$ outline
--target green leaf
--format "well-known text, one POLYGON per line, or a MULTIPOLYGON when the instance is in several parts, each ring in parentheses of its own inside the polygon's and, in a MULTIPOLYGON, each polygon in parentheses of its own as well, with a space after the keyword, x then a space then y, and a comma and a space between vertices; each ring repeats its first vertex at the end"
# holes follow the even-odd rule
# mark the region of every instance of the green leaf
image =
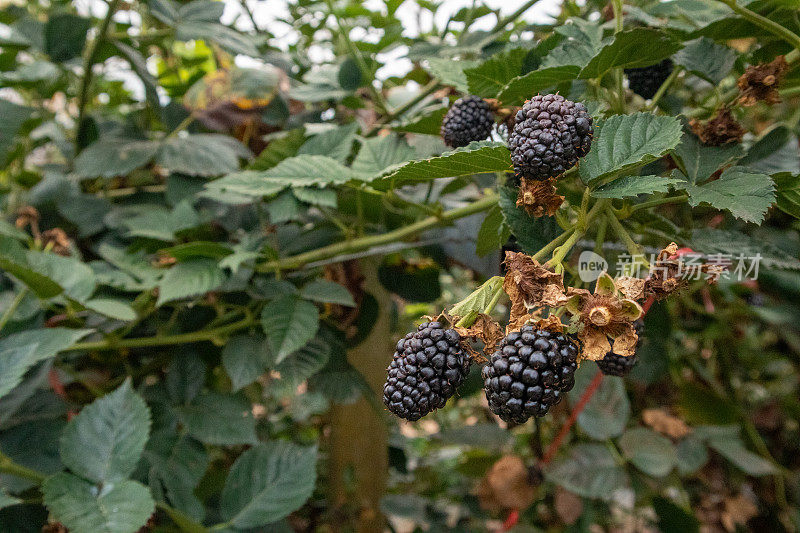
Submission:
POLYGON ((570 18, 566 24, 554 28, 556 33, 563 35, 566 39, 553 49, 548 52, 542 63, 543 68, 571 65, 581 68, 585 67, 598 52, 603 42, 603 28, 599 23, 578 18, 570 18))
POLYGON ((254 335, 242 334, 229 338, 222 351, 222 363, 231 380, 234 392, 253 382, 266 371, 266 363, 269 358, 264 335, 254 335))
POLYGON ((800 270, 800 260, 765 239, 758 239, 740 232, 732 230, 725 230, 710 228, 700 228, 693 231, 691 242, 694 249, 705 254, 731 254, 733 250, 737 257, 740 253, 745 257, 761 256, 760 265, 764 267, 792 270, 800 270))
POLYGON ((483 283, 480 287, 465 298, 451 307, 449 313, 453 316, 464 317, 471 313, 482 313, 492 299, 497 290, 500 290, 503 284, 503 276, 494 276, 483 283))
POLYGON ((65 295, 79 302, 84 302, 90 298, 96 287, 96 283, 93 271, 84 263, 75 258, 62 256, 48 252, 41 252, 30 250, 26 255, 30 267, 43 275, 59 284, 64 290, 65 295))
POLYGON ((75 171, 78 176, 85 178, 126 176, 133 171, 146 165, 151 162, 158 152, 159 143, 151 141, 139 141, 119 139, 100 139, 83 150, 75 160, 75 171))
POLYGON ((305 346, 291 354, 276 365, 271 360, 270 366, 280 374, 280 379, 275 383, 284 390, 293 391, 299 385, 324 367, 329 360, 331 347, 324 340, 317 337, 308 342, 305 346))
POLYGON ((438 136, 444 118, 449 108, 447 107, 441 107, 426 112, 415 118, 402 122, 392 127, 395 131, 402 132, 432 135, 438 136))
POLYGON ((747 474, 753 476, 761 476, 774 474, 778 471, 773 464, 767 460, 746 449, 743 443, 738 439, 733 439, 721 438, 719 439, 711 439, 707 444, 712 448, 734 464, 737 467, 747 474))
MULTIPOLYGON (((279 190, 288 186, 298 187, 335 185, 345 183, 354 177, 352 171, 330 157, 318 155, 302 155, 294 157, 287 158, 271 169, 262 172, 248 171, 239 173, 255 184, 259 183, 263 187, 272 187, 281 186, 279 190)), ((241 177, 239 182, 244 181, 241 177)))
POLYGON ((328 207, 334 209, 338 206, 337 192, 332 189, 323 189, 307 187, 292 187, 292 193, 296 199, 304 203, 317 206, 328 207))
POLYGON ((64 524, 73 533, 134 533, 145 524, 155 509, 155 504, 147 488, 135 481, 125 480, 106 486, 101 489, 78 477, 68 473, 59 473, 45 480, 42 489, 45 504, 55 519, 64 524))
POLYGON ((170 257, 173 257, 179 261, 183 261, 192 258, 199 257, 203 257, 215 259, 221 259, 233 253, 231 247, 221 243, 206 241, 195 241, 181 244, 160 250, 159 253, 163 254, 170 257))
POLYGON ((655 477, 664 477, 670 473, 677 463, 677 456, 675 447, 669 439, 647 428, 640 427, 630 429, 623 434, 619 441, 619 445, 625 456, 641 471, 655 477))
POLYGON ((772 176, 776 186, 777 203, 777 207, 786 213, 796 218, 800 218, 800 174, 794 175, 787 173, 780 173, 772 176))
POLYGON ((201 222, 198 214, 191 205, 191 200, 187 199, 182 201, 171 210, 155 204, 147 204, 134 210, 130 217, 121 220, 120 225, 128 229, 127 236, 134 237, 140 237, 165 241, 173 241, 176 237, 176 233, 182 230, 198 226, 201 222))
POLYGON ((49 328, 45 329, 32 329, 10 335, 0 340, 0 397, 6 396, 21 381, 26 371, 37 363, 55 356, 59 352, 71 346, 92 331, 90 330, 76 330, 60 328, 49 328))
POLYGON ((267 197, 275 195, 287 187, 287 184, 279 181, 266 181, 262 171, 246 170, 241 172, 230 174, 214 181, 206 183, 205 187, 207 191, 206 196, 215 200, 224 201, 220 196, 228 194, 236 196, 231 203, 246 203, 251 199, 247 197, 267 197))
POLYGON ((455 87, 459 92, 468 93, 469 89, 467 79, 464 71, 477 65, 477 61, 466 60, 454 61, 450 59, 436 58, 428 58, 427 61, 430 72, 444 84, 455 87))
POLYGON ((0 489, 0 509, 15 505, 22 503, 22 500, 16 498, 9 495, 2 489, 0 489))
POLYGON ((54 13, 49 18, 44 28, 45 46, 45 51, 54 62, 63 62, 80 56, 83 50, 88 32, 92 25, 89 19, 70 13, 54 13))
POLYGON ((171 171, 190 175, 203 176, 215 176, 236 171, 239 167, 239 159, 252 156, 246 147, 230 136, 217 134, 194 134, 183 137, 176 137, 165 139, 156 157, 156 163, 171 171))
POLYGON ((580 496, 611 501, 615 492, 628 486, 628 477, 623 468, 617 464, 614 457, 604 444, 577 444, 569 448, 568 456, 551 464, 544 473, 548 480, 580 496))
POLYGON ((767 174, 773 174, 783 172, 789 172, 795 174, 800 173, 800 158, 797 153, 798 139, 787 126, 777 126, 764 135, 748 149, 746 156, 740 160, 739 164, 748 167, 752 170, 767 174))
POLYGON ((391 134, 381 137, 375 137, 367 139, 363 142, 357 156, 353 162, 352 169, 360 179, 366 181, 378 177, 390 168, 410 160, 415 156, 415 150, 407 144, 405 140, 396 134, 391 134))
POLYGON ((689 511, 662 497, 653 498, 652 506, 658 517, 658 530, 664 533, 699 533, 700 529, 699 521, 689 511))
POLYGON ((316 447, 303 447, 284 441, 273 441, 256 446, 246 451, 236 460, 228 476, 220 498, 220 513, 224 519, 238 529, 254 528, 277 521, 303 505, 310 497, 315 486, 317 453, 316 447))
POLYGON ((493 251, 498 252, 507 241, 511 233, 510 227, 505 223, 505 219, 502 211, 499 205, 498 205, 489 210, 478 232, 476 248, 476 253, 482 257, 487 255, 493 251))
POLYGON ((147 441, 150 429, 150 413, 144 401, 131 387, 130 380, 126 381, 114 391, 96 400, 85 408, 69 422, 62 435, 60 442, 60 452, 63 464, 77 475, 97 483, 112 484, 128 477, 134 470, 147 441))
POLYGON ((315 155, 326 156, 335 160, 341 163, 345 163, 351 152, 353 143, 356 137, 356 133, 359 128, 358 122, 354 122, 347 125, 335 127, 327 131, 315 135, 306 141, 299 149, 297 155, 315 155))
POLYGON ((173 358, 166 370, 166 377, 164 384, 167 394, 172 403, 178 405, 188 405, 195 399, 204 386, 206 377, 206 364, 199 358, 178 353, 173 358))
POLYGON ((731 143, 718 147, 704 146, 694 134, 685 133, 682 138, 673 155, 679 160, 681 171, 676 171, 686 176, 689 182, 693 184, 707 180, 719 169, 734 162, 742 156, 741 144, 731 143))
POLYGON ((169 269, 158 285, 159 293, 157 305, 161 305, 166 302, 202 295, 219 287, 225 280, 225 274, 214 259, 196 258, 177 264, 169 269))
POLYGON ((26 251, 18 241, 0 234, 0 269, 13 276, 26 285, 38 296, 45 299, 54 297, 63 292, 63 288, 53 280, 31 268, 28 263, 26 251))
POLYGON ((543 246, 563 232, 554 217, 542 217, 532 218, 523 208, 516 206, 517 194, 517 189, 510 187, 500 187, 499 191, 500 195, 499 202, 506 223, 510 228, 520 247, 526 254, 533 254, 539 251, 543 246))
POLYGON ((737 53, 732 49, 726 46, 717 44, 712 40, 705 37, 702 37, 685 43, 685 47, 676 53, 673 59, 679 65, 683 66, 688 71, 715 85, 719 84, 730 72, 737 58, 737 53))
POLYGON ((293 295, 284 295, 273 300, 264 307, 261 317, 262 326, 266 335, 275 364, 279 363, 290 354, 304 346, 316 334, 319 324, 319 315, 316 306, 293 295))
POLYGON ((677 444, 676 453, 678 472, 683 476, 693 474, 705 465, 709 458, 708 452, 704 443, 694 436, 689 435, 677 444))
POLYGON ((275 166, 283 160, 296 155, 301 146, 306 142, 305 131, 303 128, 296 128, 288 131, 285 135, 271 140, 266 148, 248 165, 248 169, 253 170, 267 170, 275 166))
POLYGON ((681 179, 651 175, 645 176, 626 176, 615 180, 607 184, 601 186, 591 192, 592 196, 599 198, 620 198, 633 197, 643 194, 650 194, 656 192, 667 192, 670 188, 676 184, 682 183, 681 179))
POLYGON ((453 177, 483 173, 502 172, 511 170, 510 152, 505 144, 484 141, 482 142, 473 142, 469 146, 445 153, 439 156, 423 160, 413 161, 405 164, 384 176, 383 180, 399 183, 428 181, 436 178, 453 177))
POLYGON ((254 444, 258 441, 255 431, 255 421, 251 412, 251 403, 241 394, 229 395, 213 392, 200 393, 190 405, 176 408, 180 421, 185 427, 187 433, 204 443, 213 445, 226 446, 245 444, 254 444))
POLYGON ((562 83, 575 80, 581 69, 574 65, 566 65, 539 69, 512 79, 504 86, 500 88, 497 98, 506 106, 520 105, 533 96, 562 83))
MULTIPOLYGON (((606 376, 597 390, 578 417, 578 425, 586 434, 595 439, 602 441, 622 434, 629 419, 631 410, 629 401, 622 378, 606 376)), ((580 370, 575 374, 576 384, 567 397, 573 406, 579 399, 597 371, 593 366, 585 365, 589 368, 580 370)))
POLYGON ((727 168, 717 180, 713 180, 701 185, 683 184, 683 188, 689 192, 689 204, 695 207, 703 203, 708 204, 718 209, 727 209, 736 217, 748 222, 753 222, 759 224, 763 221, 768 210, 776 200, 775 186, 770 176, 749 171, 746 167, 736 167, 727 168))
POLYGON ((215 42, 222 47, 235 54, 241 54, 252 57, 259 57, 259 52, 250 36, 241 33, 233 29, 216 22, 188 20, 178 23, 175 39, 185 41, 198 39, 215 42))
POLYGON ((635 28, 623 31, 615 35, 613 42, 603 47, 597 55, 593 57, 580 73, 581 79, 599 78, 613 68, 630 68, 643 67, 654 64, 669 57, 682 48, 681 44, 663 31, 649 28, 635 28))
POLYGON ((521 74, 524 62, 530 50, 517 48, 497 54, 486 61, 475 67, 464 70, 470 94, 485 97, 494 97, 508 82, 521 74))
POLYGON ((351 307, 355 307, 356 305, 349 290, 340 284, 330 281, 322 279, 317 279, 304 286, 300 293, 303 298, 309 300, 324 303, 331 303, 351 307))
POLYGON ((100 314, 115 319, 125 321, 134 321, 137 317, 136 311, 128 304, 120 300, 109 298, 94 298, 83 303, 87 308, 100 314))
POLYGON ((579 165, 580 174, 583 181, 588 184, 611 175, 630 171, 664 155, 677 146, 682 136, 680 121, 675 117, 657 116, 647 113, 637 113, 632 115, 616 115, 604 120, 598 120, 590 152, 579 165))

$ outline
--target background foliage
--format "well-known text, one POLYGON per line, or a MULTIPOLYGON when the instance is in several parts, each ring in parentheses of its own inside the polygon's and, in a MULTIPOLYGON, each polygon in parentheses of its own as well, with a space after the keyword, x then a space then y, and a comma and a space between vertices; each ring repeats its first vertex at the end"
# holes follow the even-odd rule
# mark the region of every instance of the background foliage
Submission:
MULTIPOLYGON (((799 395, 800 112, 800 25, 796 0, 635 0, 624 5, 565 0, 553 24, 529 25, 520 18, 533 1, 506 17, 477 1, 443 24, 410 37, 398 18, 399 9, 436 13, 436 1, 291 1, 287 19, 245 33, 220 22, 225 5, 211 0, 108 1, 99 19, 65 1, 4 3, 0 19, 0 192, 4 214, 0 233, 0 530, 94 532, 383 530, 568 530, 793 531, 800 525, 799 395), (594 248, 613 261, 619 253, 658 250, 672 240, 704 253, 761 254, 759 281, 694 286, 648 312, 639 363, 629 379, 605 378, 551 462, 542 461, 542 447, 552 441, 597 370, 585 362, 567 402, 540 421, 513 428, 497 422, 482 400, 478 365, 457 398, 419 423, 396 423, 380 406, 379 392, 395 341, 424 313, 436 314, 499 272, 500 249, 512 234, 521 250, 546 260, 567 238, 576 250, 594 248), (587 105, 597 124, 592 151, 558 186, 567 201, 555 217, 532 218, 516 206, 503 125, 491 139, 449 152, 438 137, 442 117, 454 98, 471 93, 513 108, 539 92, 557 91, 587 105), (748 66, 769 62, 784 54, 790 69, 779 85, 780 102, 742 107, 736 82, 748 66), (625 90, 621 69, 651 65, 671 56, 678 67, 653 100, 647 102, 625 90), (746 130, 743 142, 709 147, 687 129, 690 119, 705 120, 727 107, 746 130), (394 53, 411 61, 407 74, 375 76, 394 53), (604 206, 597 221, 587 219, 587 204, 604 206), (477 20, 494 20, 494 30, 474 30, 477 20), (138 92, 119 78, 137 78, 138 92)), ((564 271, 573 276, 568 249, 560 248, 564 271)))

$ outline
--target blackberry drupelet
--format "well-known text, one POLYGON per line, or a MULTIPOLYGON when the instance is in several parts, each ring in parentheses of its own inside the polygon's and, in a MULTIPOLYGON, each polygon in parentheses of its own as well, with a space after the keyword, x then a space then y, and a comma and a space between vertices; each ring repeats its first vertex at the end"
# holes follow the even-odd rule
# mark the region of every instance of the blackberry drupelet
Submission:
MULTIPOLYGON (((636 354, 627 357, 618 355, 610 351, 605 355, 603 359, 596 361, 601 372, 606 375, 621 377, 627 376, 639 360, 636 354)), ((639 336, 636 348, 638 349, 642 344, 643 340, 644 324, 642 320, 637 320, 634 325, 639 336)))
POLYGON ((468 96, 456 100, 447 113, 443 121, 440 132, 445 144, 454 148, 466 146, 471 142, 483 140, 489 137, 494 121, 494 114, 490 106, 482 98, 475 96, 468 96))
POLYGON ((483 369, 484 388, 490 409, 507 422, 523 423, 532 416, 540 417, 546 414, 550 407, 560 402, 564 394, 573 388, 574 382, 574 373, 577 367, 578 345, 566 335, 537 329, 531 325, 525 325, 520 331, 511 333, 504 338, 497 350, 483 369))
POLYGON ((663 83, 673 71, 674 65, 671 59, 666 59, 658 63, 647 67, 624 69, 629 81, 629 88, 635 93, 646 99, 651 99, 656 93, 663 83))
POLYGON ((577 164, 578 160, 589 152, 593 134, 591 117, 583 104, 570 101, 558 94, 536 95, 526 102, 516 114, 514 127, 508 142, 517 178, 544 180, 557 177, 577 164))
POLYGON ((442 407, 466 378, 470 364, 470 359, 460 345, 460 335, 453 329, 445 329, 438 321, 422 323, 416 332, 411 332, 398 342, 392 361, 388 369, 388 376, 383 393, 383 402, 391 412, 399 417, 412 421, 416 421, 433 410, 442 407))

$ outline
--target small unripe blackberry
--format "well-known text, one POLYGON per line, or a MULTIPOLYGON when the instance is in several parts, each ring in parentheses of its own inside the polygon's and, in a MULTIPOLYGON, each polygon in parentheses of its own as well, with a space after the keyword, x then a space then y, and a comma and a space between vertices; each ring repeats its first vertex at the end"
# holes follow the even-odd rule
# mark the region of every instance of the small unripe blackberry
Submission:
POLYGON ((454 148, 466 146, 472 142, 484 140, 490 135, 494 122, 494 114, 490 106, 482 98, 475 96, 468 96, 456 100, 445 115, 440 132, 445 144, 454 148))
MULTIPOLYGON (((603 374, 612 376, 623 377, 629 374, 638 361, 637 355, 627 356, 622 356, 609 351, 602 359, 597 361, 597 365, 603 374)), ((637 320, 634 324, 638 337, 636 348, 637 350, 641 346, 643 341, 644 325, 643 320, 637 320)))
POLYGON ((411 332, 398 342, 392 361, 388 368, 388 377, 384 386, 383 401, 389 410, 399 417, 412 421, 416 421, 433 410, 443 406, 465 379, 469 370, 470 360, 460 345, 460 335, 453 329, 445 329, 438 321, 422 323, 415 332, 411 332))
POLYGON ((663 83, 673 71, 674 65, 671 59, 665 59, 659 63, 645 67, 624 69, 629 81, 629 87, 633 92, 646 99, 651 99, 656 93, 663 83))
POLYGON ((540 417, 546 414, 550 407, 560 402, 564 394, 574 387, 574 373, 577 367, 578 345, 566 335, 537 329, 532 325, 526 325, 519 331, 507 335, 482 371, 486 396, 491 410, 507 422, 523 423, 532 416, 540 417))
POLYGON ((543 180, 557 177, 577 164, 578 160, 589 152, 593 134, 591 117, 583 104, 570 101, 558 94, 536 95, 526 102, 516 114, 514 127, 508 141, 516 177, 543 180))

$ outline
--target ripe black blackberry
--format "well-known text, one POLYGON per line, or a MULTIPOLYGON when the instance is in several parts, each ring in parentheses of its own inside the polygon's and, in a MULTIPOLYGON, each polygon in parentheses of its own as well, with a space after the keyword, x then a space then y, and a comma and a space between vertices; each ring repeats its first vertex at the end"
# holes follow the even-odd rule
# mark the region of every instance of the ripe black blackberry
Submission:
MULTIPOLYGON (((603 374, 612 376, 623 377, 629 374, 638 361, 637 355, 627 356, 621 356, 609 351, 602 359, 597 361, 597 365, 603 374)), ((639 336, 636 347, 637 351, 643 342, 644 324, 642 320, 637 320, 634 325, 639 336)))
POLYGON ((663 83, 673 71, 674 65, 671 59, 665 59, 659 63, 645 67, 624 69, 629 81, 629 88, 635 93, 646 99, 651 99, 656 93, 663 83))
POLYGON ((460 335, 453 329, 445 329, 438 321, 422 323, 417 331, 409 333, 397 343, 393 359, 388 369, 388 376, 383 393, 383 401, 389 410, 399 417, 412 421, 416 421, 433 410, 442 407, 466 378, 470 364, 470 359, 460 345, 460 335))
POLYGON ((445 115, 440 132, 445 144, 454 148, 463 147, 474 141, 484 140, 490 135, 494 120, 494 114, 490 106, 482 98, 475 96, 468 96, 456 100, 445 115))
POLYGON ((490 409, 507 422, 523 423, 532 416, 540 417, 546 414, 550 407, 560 402, 563 397, 574 386, 574 373, 577 367, 578 345, 566 335, 537 329, 532 325, 526 325, 520 331, 511 333, 505 337, 489 362, 483 367, 484 388, 490 409))
POLYGON ((515 116, 515 124, 508 141, 517 178, 544 180, 557 177, 577 164, 578 160, 589 152, 593 134, 591 117, 583 104, 570 101, 558 94, 536 95, 526 102, 515 116))

